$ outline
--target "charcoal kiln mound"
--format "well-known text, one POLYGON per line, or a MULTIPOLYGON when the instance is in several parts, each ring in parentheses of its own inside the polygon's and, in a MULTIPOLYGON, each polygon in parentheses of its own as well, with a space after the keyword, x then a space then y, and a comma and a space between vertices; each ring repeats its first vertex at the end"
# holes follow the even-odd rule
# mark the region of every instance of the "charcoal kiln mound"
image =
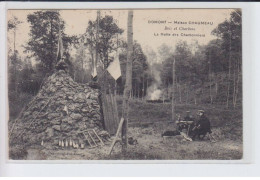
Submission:
POLYGON ((21 113, 20 117, 12 125, 11 133, 9 135, 10 141, 10 145, 18 145, 18 144, 27 146, 49 144, 58 146, 62 142, 72 141, 80 144, 85 143, 87 147, 86 140, 82 132, 94 129, 97 134, 102 138, 102 134, 104 133, 104 124, 103 122, 100 98, 101 95, 100 90, 93 88, 88 84, 81 84, 74 82, 72 78, 63 70, 59 70, 47 78, 39 92, 21 113))

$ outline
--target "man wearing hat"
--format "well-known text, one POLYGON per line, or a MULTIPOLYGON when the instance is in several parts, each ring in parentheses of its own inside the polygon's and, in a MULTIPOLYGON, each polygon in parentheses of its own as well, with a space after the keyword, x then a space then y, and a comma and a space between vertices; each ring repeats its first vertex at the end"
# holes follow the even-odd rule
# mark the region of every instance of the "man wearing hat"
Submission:
POLYGON ((199 118, 197 122, 195 127, 193 128, 194 134, 192 138, 193 139, 195 139, 196 135, 197 137, 198 135, 199 139, 203 139, 207 133, 211 134, 212 133, 210 125, 210 122, 208 118, 206 117, 205 112, 204 110, 198 110, 197 116, 198 114, 199 118))

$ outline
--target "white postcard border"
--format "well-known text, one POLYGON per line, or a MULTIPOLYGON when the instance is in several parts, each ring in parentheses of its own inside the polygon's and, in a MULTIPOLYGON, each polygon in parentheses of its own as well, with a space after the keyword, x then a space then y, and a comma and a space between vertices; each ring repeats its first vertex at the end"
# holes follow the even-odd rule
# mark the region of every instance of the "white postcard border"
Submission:
POLYGON ((5 47, 6 37, 5 33, 6 25, 6 21, 5 17, 7 9, 74 9, 109 9, 118 8, 123 9, 136 8, 140 9, 145 8, 242 8, 243 19, 242 20, 243 36, 242 34, 243 42, 243 122, 244 134, 243 145, 244 155, 242 160, 151 160, 147 161, 143 160, 129 160, 125 161, 119 160, 110 160, 106 161, 100 160, 96 161, 90 160, 39 161, 11 161, 7 159, 7 117, 7 93, 6 89, 7 85, 7 81, 6 77, 7 71, 5 48, 0 49, 1 58, 0 75, 0 101, 2 105, 0 112, 1 117, 0 128, 1 149, 0 150, 1 165, 0 174, 7 175, 34 175, 39 176, 54 175, 66 176, 70 175, 74 176, 91 175, 97 176, 110 175, 120 176, 125 175, 143 175, 148 172, 153 176, 164 173, 163 175, 174 175, 179 176, 188 175, 195 176, 199 175, 220 174, 231 175, 236 168, 238 174, 245 175, 255 170, 249 167, 259 160, 259 156, 255 150, 256 146, 259 148, 259 144, 255 144, 256 138, 260 136, 255 135, 258 122, 256 120, 255 113, 257 113, 256 109, 260 103, 252 105, 255 101, 255 85, 257 72, 255 69, 257 64, 254 60, 255 56, 253 52, 254 37, 257 32, 253 26, 254 18, 256 18, 253 13, 256 8, 256 3, 197 3, 199 2, 192 3, 168 2, 148 3, 142 2, 138 3, 130 2, 119 3, 105 2, 100 3, 92 2, 67 3, 55 2, 34 3, 28 2, 9 2, 0 4, 1 11, 4 16, 1 16, 0 27, 0 38, 1 47, 5 47), (193 170, 187 173, 182 173, 187 170, 193 170), (99 173, 102 168, 102 174, 99 173), (202 170, 204 174, 199 173, 202 170), (78 173, 75 172, 78 168, 78 173))

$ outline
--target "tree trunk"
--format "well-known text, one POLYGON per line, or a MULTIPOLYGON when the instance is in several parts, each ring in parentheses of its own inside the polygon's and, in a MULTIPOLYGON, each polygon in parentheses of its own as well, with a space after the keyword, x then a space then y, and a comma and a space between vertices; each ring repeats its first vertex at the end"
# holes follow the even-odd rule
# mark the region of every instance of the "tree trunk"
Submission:
POLYGON ((239 75, 239 70, 238 68, 238 72, 237 77, 238 75, 237 80, 237 84, 236 82, 237 86, 235 96, 235 102, 234 107, 236 107, 237 99, 238 94, 239 90, 239 78, 240 80, 239 75))
POLYGON ((147 92, 149 85, 148 78, 147 76, 146 85, 146 95, 147 97, 147 92))
POLYGON ((128 13, 128 20, 127 39, 127 54, 126 73, 126 79, 124 91, 123 104, 123 118, 125 119, 122 128, 122 153, 125 154, 127 149, 128 141, 128 136, 127 138, 128 132, 128 122, 129 102, 129 98, 132 87, 132 66, 133 46, 133 10, 129 10, 128 13))
POLYGON ((237 81, 236 86, 237 84, 236 90, 235 97, 235 101, 234 108, 236 106, 238 93, 239 91, 239 86, 240 72, 239 60, 238 58, 237 69, 237 81))
POLYGON ((185 84, 186 95, 186 99, 185 103, 187 106, 188 102, 188 90, 186 82, 185 84))
POLYGON ((104 87, 104 91, 106 95, 110 90, 108 86, 108 73, 106 69, 107 69, 108 65, 108 51, 105 55, 104 60, 104 85, 103 83, 104 87))
POLYGON ((233 107, 235 107, 235 100, 236 86, 236 63, 234 63, 233 77, 233 107))
MULTIPOLYGON (((132 95, 131 95, 133 99, 135 95, 135 83, 133 83, 132 86, 133 86, 132 89, 132 95)), ((131 80, 134 81, 134 80, 135 79, 131 80)))
POLYGON ((209 74, 210 78, 210 102, 212 105, 213 101, 212 88, 212 83, 211 74, 209 74))
POLYGON ((82 43, 82 63, 81 61, 82 65, 81 63, 82 75, 81 73, 82 77, 82 84, 84 81, 84 43, 82 43))
POLYGON ((17 80, 17 58, 16 54, 17 56, 16 51, 16 28, 14 28, 14 61, 13 59, 14 63, 13 62, 14 66, 14 80, 15 92, 17 93, 18 88, 16 87, 18 87, 17 80))
POLYGON ((138 82, 137 84, 137 96, 139 100, 140 98, 140 87, 138 82))
MULTIPOLYGON (((215 93, 216 93, 216 97, 218 95, 218 83, 216 78, 216 82, 215 82, 215 93)), ((216 77, 217 78, 217 77, 216 77)))
POLYGON ((142 100, 144 100, 144 92, 145 88, 144 90, 145 86, 144 77, 144 73, 143 71, 143 75, 142 88, 142 100))
MULTIPOLYGON (((53 70, 56 64, 56 58, 54 58, 53 49, 54 49, 53 44, 54 43, 51 43, 51 53, 50 51, 51 55, 51 61, 52 59, 50 66, 50 70, 53 70)), ((53 31, 53 22, 51 18, 50 25, 50 30, 51 42, 53 42, 54 38, 53 31)))
POLYGON ((227 96, 226 106, 228 109, 229 105, 229 98, 230 92, 229 94, 230 89, 230 85, 231 71, 231 35, 230 24, 229 27, 229 31, 230 35, 229 40, 229 68, 228 77, 228 81, 227 96))
POLYGON ((99 49, 98 43, 99 41, 99 24, 100 14, 100 10, 98 10, 97 13, 97 17, 96 32, 96 48, 95 52, 96 50, 95 54, 96 52, 94 62, 94 66, 97 67, 97 64, 99 59, 98 55, 99 49))
POLYGON ((212 79, 211 66, 211 54, 209 54, 209 74, 210 88, 210 103, 212 104, 213 103, 212 90, 212 79))
POLYGON ((189 104, 189 86, 187 84, 187 104, 189 104))
POLYGON ((117 93, 117 83, 115 79, 114 84, 114 94, 116 97, 117 93))
POLYGON ((181 84, 179 82, 179 97, 180 105, 182 102, 182 97, 181 84))
POLYGON ((136 80, 135 85, 135 95, 134 95, 136 99, 138 96, 138 89, 137 84, 138 84, 136 80))
POLYGON ((167 96, 168 100, 170 97, 169 88, 169 83, 170 85, 169 80, 168 78, 167 81, 167 96))
POLYGON ((172 66, 173 70, 172 77, 173 81, 172 90, 172 120, 174 124, 174 127, 176 127, 175 114, 175 104, 174 100, 175 96, 175 56, 173 62, 173 68, 172 66))

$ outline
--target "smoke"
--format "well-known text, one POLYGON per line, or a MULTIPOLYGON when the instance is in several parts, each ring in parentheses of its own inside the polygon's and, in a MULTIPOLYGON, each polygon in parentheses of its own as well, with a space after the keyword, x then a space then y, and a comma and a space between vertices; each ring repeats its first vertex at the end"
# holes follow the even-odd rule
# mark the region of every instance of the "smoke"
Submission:
POLYGON ((150 67, 151 71, 151 73, 154 79, 154 84, 155 82, 158 86, 161 85, 161 80, 160 71, 155 68, 157 67, 152 67, 154 66, 150 67))
POLYGON ((147 90, 147 99, 150 100, 157 100, 161 98, 162 92, 159 88, 158 90, 158 87, 156 83, 153 83, 147 90))
POLYGON ((161 98, 162 94, 162 90, 160 90, 161 82, 160 72, 156 67, 156 66, 149 65, 151 66, 149 66, 151 74, 153 78, 152 84, 148 87, 147 92, 147 99, 150 100, 157 100, 161 98))
POLYGON ((162 89, 161 91, 159 87, 160 87, 162 83, 161 81, 160 70, 159 70, 161 65, 160 61, 158 61, 157 53, 150 48, 147 47, 146 49, 146 53, 148 60, 148 65, 150 73, 150 74, 152 77, 152 82, 148 88, 147 87, 146 95, 147 93, 146 99, 149 100, 156 100, 160 99, 162 95, 162 89))

